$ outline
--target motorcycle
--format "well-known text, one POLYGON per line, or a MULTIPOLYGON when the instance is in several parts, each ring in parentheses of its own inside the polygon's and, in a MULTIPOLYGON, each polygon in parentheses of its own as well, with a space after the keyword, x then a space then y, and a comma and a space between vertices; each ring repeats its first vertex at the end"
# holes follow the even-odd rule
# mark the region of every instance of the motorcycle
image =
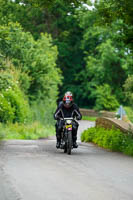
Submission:
POLYGON ((78 123, 75 119, 71 118, 66 118, 62 119, 64 122, 63 130, 61 134, 61 147, 59 148, 64 149, 64 153, 66 153, 70 155, 71 153, 71 151, 73 148, 72 132, 73 124, 74 122, 78 123))

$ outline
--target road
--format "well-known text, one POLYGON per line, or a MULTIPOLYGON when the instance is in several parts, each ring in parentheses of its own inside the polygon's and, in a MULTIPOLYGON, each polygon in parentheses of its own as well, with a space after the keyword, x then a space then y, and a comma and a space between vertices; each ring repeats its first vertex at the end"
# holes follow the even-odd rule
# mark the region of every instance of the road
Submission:
POLYGON ((133 200, 133 158, 117 153, 107 151, 92 144, 80 143, 80 135, 82 130, 94 125, 87 121, 81 121, 78 134, 78 138, 79 148, 73 150, 72 155, 64 154, 62 150, 57 150, 55 147, 55 137, 49 139, 39 140, 21 140, 11 140, 2 142, 0 146, 0 200, 72 200, 133 200))

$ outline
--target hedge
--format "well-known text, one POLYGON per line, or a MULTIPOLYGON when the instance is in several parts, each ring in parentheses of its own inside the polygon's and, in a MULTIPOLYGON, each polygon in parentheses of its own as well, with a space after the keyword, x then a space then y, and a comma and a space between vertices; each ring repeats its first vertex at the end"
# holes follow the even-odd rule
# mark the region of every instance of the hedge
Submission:
POLYGON ((133 156, 133 137, 131 133, 129 132, 126 134, 122 133, 119 129, 111 128, 113 129, 106 129, 102 127, 93 127, 84 131, 81 136, 81 141, 84 142, 92 142, 96 144, 101 147, 108 149, 112 151, 119 152, 121 152, 127 155, 133 156))

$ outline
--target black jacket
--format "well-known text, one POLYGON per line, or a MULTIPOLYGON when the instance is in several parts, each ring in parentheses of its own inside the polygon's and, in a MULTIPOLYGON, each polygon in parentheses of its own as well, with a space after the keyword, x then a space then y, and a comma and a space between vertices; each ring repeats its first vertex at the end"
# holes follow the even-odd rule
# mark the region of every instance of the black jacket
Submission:
POLYGON ((82 117, 82 116, 77 105, 74 103, 73 104, 70 108, 66 108, 63 103, 64 102, 60 102, 54 114, 54 119, 57 120, 60 118, 65 118, 70 117, 77 118, 79 121, 82 117))

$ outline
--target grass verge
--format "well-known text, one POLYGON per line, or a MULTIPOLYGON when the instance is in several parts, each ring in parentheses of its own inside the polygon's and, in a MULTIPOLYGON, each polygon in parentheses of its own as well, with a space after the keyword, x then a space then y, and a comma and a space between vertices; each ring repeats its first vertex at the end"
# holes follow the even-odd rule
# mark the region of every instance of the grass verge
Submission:
POLYGON ((127 155, 133 156, 133 133, 130 132, 126 134, 122 133, 119 129, 114 129, 114 128, 107 130, 109 129, 105 129, 102 127, 93 127, 84 131, 81 136, 81 141, 84 142, 92 142, 96 144, 101 147, 108 149, 112 151, 119 152, 121 152, 127 155))
POLYGON ((96 121, 97 117, 84 116, 82 116, 82 120, 95 121, 96 121))
POLYGON ((4 124, 0 123, 0 139, 32 139, 47 138, 49 136, 55 135, 55 133, 54 126, 45 126, 41 124, 42 123, 36 121, 30 124, 17 124, 19 123, 11 124, 4 124))
POLYGON ((128 118, 133 124, 133 109, 130 107, 124 107, 125 110, 128 118))

